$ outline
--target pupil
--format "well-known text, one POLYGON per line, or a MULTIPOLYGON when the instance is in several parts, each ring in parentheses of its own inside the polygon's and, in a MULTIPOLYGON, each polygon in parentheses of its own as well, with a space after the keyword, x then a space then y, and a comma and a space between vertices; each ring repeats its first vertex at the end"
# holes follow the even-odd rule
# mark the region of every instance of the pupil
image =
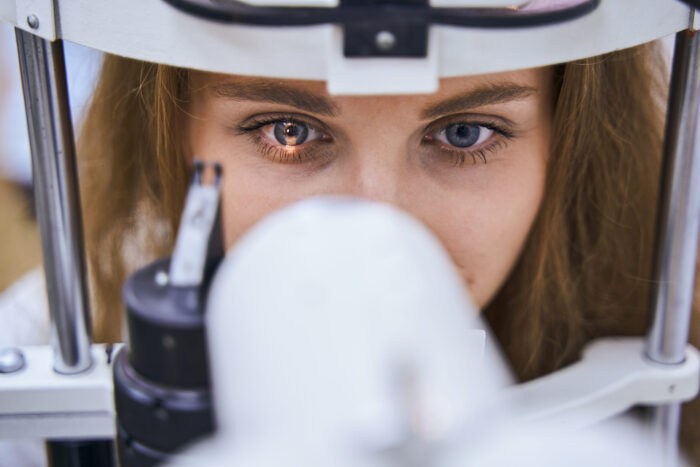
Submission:
POLYGON ((449 143, 457 147, 468 147, 473 145, 479 140, 480 131, 478 126, 461 123, 448 126, 446 130, 446 138, 449 143))
POLYGON ((289 146, 294 146, 302 144, 306 139, 308 135, 308 128, 305 124, 301 124, 290 122, 280 122, 275 124, 274 131, 275 139, 281 144, 289 146))

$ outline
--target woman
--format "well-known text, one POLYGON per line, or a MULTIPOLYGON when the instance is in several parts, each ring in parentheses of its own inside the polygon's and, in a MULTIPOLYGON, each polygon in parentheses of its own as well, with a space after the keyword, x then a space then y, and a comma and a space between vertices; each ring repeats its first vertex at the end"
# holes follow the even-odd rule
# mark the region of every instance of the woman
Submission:
MULTIPOLYGON (((442 80, 437 94, 393 97, 332 97, 325 92, 323 83, 253 79, 211 74, 108 56, 80 136, 79 151, 86 236, 96 314, 94 324, 96 341, 121 341, 120 287, 128 273, 157 257, 170 253, 189 178, 189 167, 194 156, 223 164, 222 204, 226 245, 230 247, 245 230, 270 211, 306 196, 328 193, 357 195, 395 204, 422 220, 441 239, 492 327, 520 379, 525 380, 550 372, 576 359, 585 342, 602 335, 639 335, 644 333, 662 131, 665 84, 664 64, 654 44, 547 68, 442 80)), ((700 457, 691 415, 684 414, 684 445, 697 461, 700 457)))
MULTIPOLYGON (((328 96, 321 82, 255 79, 198 72, 108 56, 80 140, 86 231, 95 294, 98 302, 95 329, 97 341, 120 340, 119 286, 127 273, 147 259, 169 253, 188 181, 188 169, 194 156, 223 164, 222 204, 226 247, 230 247, 246 229, 270 211, 301 198, 317 194, 350 194, 393 203, 422 220, 442 240, 522 381, 533 378, 576 360, 585 342, 603 335, 641 335, 645 331, 655 208, 665 100, 665 66, 654 44, 547 68, 443 80, 436 95, 369 98, 328 96)), ((693 416, 684 414, 683 438, 687 452, 700 461, 693 416)))

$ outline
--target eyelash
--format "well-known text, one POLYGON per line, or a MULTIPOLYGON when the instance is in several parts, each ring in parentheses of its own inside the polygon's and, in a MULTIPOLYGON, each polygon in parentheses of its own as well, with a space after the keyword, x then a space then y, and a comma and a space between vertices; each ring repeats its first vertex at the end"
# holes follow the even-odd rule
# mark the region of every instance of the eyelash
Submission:
MULTIPOLYGON (((329 152, 320 150, 318 146, 312 149, 298 149, 294 146, 287 147, 273 144, 259 131, 268 125, 286 122, 307 126, 315 129, 321 133, 321 138, 305 144, 327 143, 333 140, 322 130, 318 129, 319 126, 291 114, 276 114, 253 119, 237 127, 238 134, 248 135, 258 147, 262 156, 273 162, 287 164, 298 164, 316 162, 330 158, 329 152)), ((460 119, 452 119, 448 122, 438 122, 427 129, 421 144, 438 146, 441 152, 448 155, 452 165, 462 168, 468 159, 472 159, 472 165, 476 165, 479 160, 486 164, 491 154, 505 147, 508 141, 514 136, 512 132, 491 122, 472 121, 467 124, 493 130, 494 134, 485 146, 475 149, 458 149, 446 145, 438 140, 432 135, 454 123, 466 122, 466 118, 460 119)), ((304 142, 298 146, 305 146, 304 142)))
POLYGON ((464 116, 462 119, 452 117, 448 122, 441 121, 434 124, 426 130, 426 135, 423 139, 423 144, 428 144, 440 146, 441 151, 448 154, 451 160, 450 161, 455 167, 463 167, 468 158, 472 160, 472 165, 476 165, 479 160, 486 165, 490 155, 507 146, 508 141, 515 136, 512 131, 491 122, 479 121, 467 121, 464 116), (453 124, 462 122, 491 130, 494 132, 487 144, 475 149, 457 149, 454 147, 446 145, 432 136, 442 129, 446 128, 453 124))
POLYGON ((484 163, 482 164, 487 164, 488 159, 487 155, 496 152, 506 146, 506 140, 499 139, 481 148, 469 151, 461 151, 447 148, 441 149, 450 155, 451 161, 452 164, 458 167, 463 167, 469 155, 472 161, 472 165, 476 165, 479 159, 484 163))
MULTIPOLYGON (((255 118, 237 127, 238 132, 251 138, 254 143, 259 146, 260 153, 266 158, 272 162, 288 164, 298 164, 323 160, 329 158, 330 154, 326 151, 318 151, 318 147, 312 149, 300 150, 296 146, 288 147, 272 144, 261 132, 262 128, 269 125, 284 122, 293 123, 299 125, 305 125, 311 128, 317 129, 321 134, 321 138, 311 143, 326 143, 331 141, 330 137, 327 137, 323 130, 318 129, 318 126, 302 119, 295 115, 276 114, 259 118, 255 118)), ((304 146, 304 142, 302 144, 298 146, 304 146)))

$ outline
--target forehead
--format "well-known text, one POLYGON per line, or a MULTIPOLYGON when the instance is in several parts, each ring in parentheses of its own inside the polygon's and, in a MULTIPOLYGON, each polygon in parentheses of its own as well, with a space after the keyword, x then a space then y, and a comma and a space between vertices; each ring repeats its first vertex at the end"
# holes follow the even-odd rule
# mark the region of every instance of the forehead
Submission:
POLYGON ((221 94, 216 90, 240 88, 244 93, 247 89, 252 94, 264 90, 283 89, 292 91, 297 90, 310 94, 320 96, 332 102, 341 102, 349 100, 366 100, 399 101, 403 103, 414 102, 418 105, 440 100, 458 94, 490 86, 512 85, 525 88, 531 88, 543 96, 548 94, 551 87, 552 66, 488 74, 454 77, 441 79, 437 93, 427 94, 358 96, 332 95, 328 93, 325 81, 264 78, 196 71, 191 72, 191 89, 196 93, 202 92, 216 97, 221 94))

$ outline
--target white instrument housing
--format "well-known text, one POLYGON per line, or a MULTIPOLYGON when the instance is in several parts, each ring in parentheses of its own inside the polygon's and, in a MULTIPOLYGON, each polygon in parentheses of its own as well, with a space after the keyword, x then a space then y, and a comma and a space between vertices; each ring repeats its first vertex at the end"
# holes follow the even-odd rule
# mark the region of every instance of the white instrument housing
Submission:
MULTIPOLYGON (((641 44, 694 26, 694 11, 677 0, 603 0, 597 9, 582 18, 554 25, 505 29, 491 29, 445 26, 430 26, 428 52, 426 58, 347 58, 343 56, 343 32, 341 26, 269 27, 222 24, 190 16, 158 0, 5 0, 0 5, 0 20, 52 40, 60 38, 109 53, 142 60, 207 71, 243 75, 310 80, 325 80, 331 94, 398 94, 435 92, 440 78, 488 73, 542 66, 575 60, 641 44), (27 22, 32 15, 39 21, 35 30, 27 22)), ((459 5, 487 3, 459 1, 459 5)))
POLYGON ((604 339, 590 344, 579 363, 531 382, 515 386, 485 324, 480 321, 461 280, 438 240, 421 224, 391 206, 356 200, 320 198, 304 201, 273 214, 254 227, 227 256, 220 267, 209 294, 207 320, 218 440, 182 458, 176 465, 217 465, 213 459, 236 460, 236 465, 281 466, 293 458, 302 465, 386 465, 379 454, 432 445, 452 459, 431 465, 483 465, 454 462, 463 458, 477 459, 480 426, 498 432, 500 426, 511 435, 536 429, 571 437, 579 430, 611 419, 638 404, 659 404, 691 400, 697 393, 700 358, 696 349, 689 347, 683 365, 663 367, 644 358, 642 338, 604 339))

